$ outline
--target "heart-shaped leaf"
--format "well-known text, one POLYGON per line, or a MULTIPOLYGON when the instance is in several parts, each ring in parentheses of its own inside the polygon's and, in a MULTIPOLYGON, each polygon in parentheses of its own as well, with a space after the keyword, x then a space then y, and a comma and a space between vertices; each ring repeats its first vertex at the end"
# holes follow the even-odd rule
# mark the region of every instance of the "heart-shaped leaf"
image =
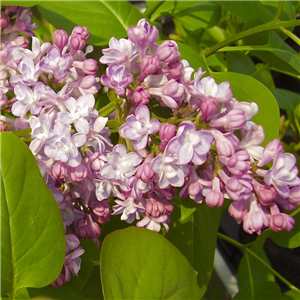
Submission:
POLYGON ((58 276, 62 268, 65 256, 66 246, 63 224, 59 208, 42 177, 36 161, 28 147, 17 137, 11 133, 3 132, 1 136, 1 255, 1 293, 3 297, 10 295, 12 300, 17 290, 26 287, 42 287, 47 285, 54 281, 58 276))
POLYGON ((179 250, 175 247, 161 235, 155 232, 142 228, 132 227, 115 231, 107 236, 103 243, 100 256, 100 268, 104 299, 200 299, 200 294, 195 270, 190 265, 186 258, 181 254, 179 250))

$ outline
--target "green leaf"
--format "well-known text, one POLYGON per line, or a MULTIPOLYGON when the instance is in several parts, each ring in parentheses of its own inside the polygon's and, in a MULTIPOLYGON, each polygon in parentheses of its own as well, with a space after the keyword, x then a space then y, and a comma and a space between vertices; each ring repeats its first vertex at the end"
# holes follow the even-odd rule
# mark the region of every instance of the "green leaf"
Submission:
POLYGON ((121 38, 126 36, 126 30, 132 25, 136 25, 139 19, 141 19, 143 16, 139 10, 127 1, 76 1, 76 3, 69 1, 42 1, 37 5, 41 13, 55 28, 64 29, 70 34, 74 26, 84 26, 88 28, 90 35, 88 42, 89 44, 98 45, 107 45, 111 37, 121 38))
POLYGON ((6 0, 5 2, 5 0, 1 2, 1 6, 3 7, 4 6, 18 6, 31 7, 39 3, 41 1, 30 1, 14 0, 8 0, 10 1, 6 0))
POLYGON ((258 81, 249 76, 237 73, 229 72, 222 72, 218 73, 213 73, 213 76, 218 83, 225 81, 229 82, 233 93, 233 97, 240 101, 255 102, 259 105, 259 113, 251 119, 257 124, 263 126, 265 134, 265 140, 263 144, 264 145, 268 143, 271 140, 278 137, 279 129, 279 111, 276 99, 275 98, 268 88, 258 81))
POLYGON ((203 71, 207 71, 206 63, 205 62, 198 52, 197 52, 187 45, 183 43, 179 42, 177 42, 179 50, 180 53, 182 54, 181 59, 185 59, 189 62, 190 66, 194 68, 197 71, 199 67, 201 67, 203 71))
POLYGON ((36 161, 28 147, 17 137, 11 133, 3 132, 1 135, 1 159, 2 163, 1 176, 1 265, 2 269, 1 276, 1 287, 3 296, 11 295, 12 299, 16 291, 24 287, 42 287, 47 285, 54 281, 60 273, 64 262, 66 246, 63 224, 59 208, 42 177, 36 161))
POLYGON ((200 205, 189 199, 185 199, 182 203, 178 198, 174 200, 175 207, 171 217, 172 219, 169 232, 166 234, 166 238, 174 244, 188 260, 192 266, 198 273, 198 284, 200 288, 201 298, 205 294, 213 268, 214 258, 214 254, 216 246, 219 223, 222 211, 222 208, 212 208, 208 207, 204 204, 200 205))
MULTIPOLYGON (((242 258, 239 264, 238 269, 238 283, 240 288, 248 284, 252 281, 254 282, 267 281, 275 281, 275 277, 267 267, 250 254, 245 253, 242 258)), ((267 256, 263 248, 259 246, 260 243, 256 240, 250 248, 252 251, 269 264, 270 264, 268 260, 267 256)))
MULTIPOLYGON (((267 44, 258 46, 254 45, 252 46, 248 46, 247 49, 251 51, 251 55, 253 55, 257 57, 266 63, 278 69, 295 74, 300 74, 299 54, 294 50, 274 32, 269 32, 269 39, 267 44)), ((246 43, 249 45, 249 38, 246 43)))
MULTIPOLYGON (((279 3, 279 1, 246 1, 248 2, 242 1, 214 1, 230 12, 239 18, 245 21, 248 21, 256 19, 266 22, 272 21, 276 14, 279 3)), ((295 11, 291 3, 285 2, 285 3, 281 20, 286 20, 295 19, 295 11)))
POLYGON ((299 299, 299 293, 297 291, 293 290, 290 290, 284 294, 282 300, 295 300, 299 299))
POLYGON ((245 285, 235 296, 232 300, 264 300, 278 300, 282 298, 280 288, 278 284, 274 282, 266 281, 262 282, 254 282, 251 284, 245 285))
POLYGON ((100 270, 104 295, 104 299, 199 299, 199 290, 196 280, 196 273, 182 254, 169 242, 162 235, 143 228, 130 227, 130 228, 115 231, 106 237, 103 243, 100 256, 100 270))
MULTIPOLYGON (((164 15, 172 15, 177 21, 181 23, 184 28, 190 31, 196 30, 200 28, 210 28, 216 25, 219 21, 221 17, 221 11, 220 6, 212 2, 208 1, 166 1, 151 15, 151 21, 153 21, 160 17, 164 15)), ((156 2, 147 1, 148 7, 154 6, 156 2)))
MULTIPOLYGON (((82 297, 79 295, 72 289, 66 284, 65 285, 55 288, 51 286, 49 286, 39 289, 27 289, 28 292, 30 296, 29 300, 33 300, 37 299, 38 300, 43 299, 47 300, 51 299, 70 300, 86 300, 88 299, 82 297)), ((21 299, 24 300, 26 299, 21 299)))
POLYGON ((300 98, 299 94, 292 92, 288 90, 282 89, 273 89, 271 91, 275 97, 277 101, 279 106, 281 109, 290 110, 294 110, 300 103, 300 98))
POLYGON ((242 52, 226 52, 226 57, 228 69, 229 72, 234 72, 241 73, 247 75, 249 75, 255 72, 255 66, 250 57, 246 55, 242 52))

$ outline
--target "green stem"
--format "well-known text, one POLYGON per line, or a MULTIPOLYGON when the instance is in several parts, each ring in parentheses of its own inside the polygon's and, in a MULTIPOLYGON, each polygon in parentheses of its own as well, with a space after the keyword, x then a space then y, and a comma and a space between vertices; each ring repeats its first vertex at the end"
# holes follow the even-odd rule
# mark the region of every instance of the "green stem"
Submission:
POLYGON ((237 247, 246 253, 247 253, 251 255, 264 265, 267 268, 279 279, 284 283, 291 289, 294 290, 300 294, 300 290, 287 280, 275 270, 267 263, 262 259, 254 252, 248 248, 248 245, 242 244, 236 241, 221 233, 218 233, 218 237, 224 240, 237 247))
POLYGON ((282 27, 290 27, 299 26, 300 24, 300 20, 291 20, 287 21, 282 21, 278 22, 272 21, 265 24, 261 25, 255 27, 241 32, 232 37, 229 38, 221 42, 216 44, 209 48, 203 51, 206 57, 213 54, 219 50, 220 49, 230 44, 246 37, 248 37, 254 35, 258 33, 275 30, 279 29, 282 27))
POLYGON ((272 67, 268 67, 269 70, 278 72, 284 74, 288 75, 289 76, 293 77, 297 79, 300 79, 300 75, 298 75, 288 72, 272 67))
POLYGON ((264 64, 263 65, 257 68, 254 72, 249 75, 250 76, 254 78, 260 74, 264 71, 268 69, 268 65, 264 64))
POLYGON ((275 22, 281 19, 281 18, 283 11, 284 3, 285 5, 284 1, 279 1, 279 4, 278 9, 274 18, 273 21, 275 21, 275 22))
POLYGON ((281 27, 280 30, 290 38, 299 46, 300 46, 300 39, 294 34, 289 30, 285 28, 281 27))

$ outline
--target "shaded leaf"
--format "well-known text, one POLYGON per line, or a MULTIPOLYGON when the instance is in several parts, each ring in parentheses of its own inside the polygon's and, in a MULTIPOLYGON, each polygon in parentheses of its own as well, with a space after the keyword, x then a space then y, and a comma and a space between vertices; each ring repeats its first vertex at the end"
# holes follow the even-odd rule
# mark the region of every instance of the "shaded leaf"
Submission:
POLYGON ((143 228, 130 227, 130 228, 115 231, 106 237, 103 243, 100 256, 100 268, 104 299, 199 299, 199 290, 196 280, 196 273, 182 254, 169 242, 162 235, 143 228))
POLYGON ((13 297, 16 291, 24 287, 42 287, 47 285, 54 281, 60 273, 64 262, 66 246, 64 229, 60 211, 56 202, 44 181, 42 177, 36 161, 28 147, 17 137, 11 133, 4 131, 1 135, 1 159, 2 163, 1 176, 1 265, 2 269, 1 276, 1 287, 3 296, 9 294, 13 297))
POLYGON ((261 299, 268 300, 277 300, 281 299, 281 293, 279 285, 277 283, 268 281, 263 281, 265 282, 253 282, 250 284, 243 286, 239 292, 234 296, 233 300, 263 300, 261 299))
POLYGON ((279 106, 281 109, 290 110, 294 110, 300 103, 300 95, 296 93, 292 92, 288 90, 282 89, 272 89, 271 91, 275 97, 277 101, 279 106))
MULTIPOLYGON (((238 269, 238 283, 240 288, 247 285, 251 282, 270 281, 275 281, 275 278, 273 274, 269 269, 254 257, 246 252, 242 258, 239 264, 238 269)), ((253 242, 255 243, 249 248, 262 259, 269 264, 269 262, 265 252, 263 248, 259 246, 257 242, 253 242)))
POLYGON ((71 1, 42 1, 37 5, 41 13, 55 28, 64 29, 70 34, 74 26, 78 26, 78 25, 87 27, 91 36, 88 41, 88 44, 99 45, 107 45, 111 37, 121 38, 127 35, 126 30, 132 25, 136 25, 139 19, 141 19, 143 16, 139 10, 127 1, 77 1, 75 4, 71 1))
POLYGON ((259 111, 257 115, 252 118, 253 122, 263 126, 265 134, 265 140, 263 144, 264 145, 273 139, 278 137, 279 129, 279 109, 275 98, 268 88, 261 83, 255 79, 249 76, 237 73, 229 72, 222 72, 218 73, 213 73, 213 77, 215 78, 218 83, 225 81, 229 81, 233 93, 233 97, 240 101, 255 102, 259 105, 259 111))

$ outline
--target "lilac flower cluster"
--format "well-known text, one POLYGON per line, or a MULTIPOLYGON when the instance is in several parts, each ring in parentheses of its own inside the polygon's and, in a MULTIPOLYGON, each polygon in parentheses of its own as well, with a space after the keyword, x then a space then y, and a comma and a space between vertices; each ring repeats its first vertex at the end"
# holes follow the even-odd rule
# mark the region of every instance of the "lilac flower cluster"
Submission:
POLYGON ((278 139, 272 141, 264 148, 260 146, 264 139, 263 128, 250 120, 259 110, 255 103, 240 102, 234 99, 228 81, 218 84, 200 68, 195 72, 186 60, 180 60, 181 55, 175 42, 169 40, 157 45, 158 30, 144 19, 128 29, 128 39, 111 38, 109 48, 105 49, 99 63, 108 65, 105 74, 98 78, 96 74, 98 68, 96 60, 85 58, 90 49, 83 53, 89 34, 85 27, 76 26, 70 36, 63 30, 56 30, 53 35, 54 44, 47 43, 41 44, 37 38, 32 37, 32 50, 27 49, 28 43, 18 44, 15 36, 8 36, 17 31, 28 34, 35 29, 29 9, 6 7, 1 16, 2 32, 5 37, 0 54, 2 64, 1 87, 1 108, 4 113, 1 117, 1 130, 17 130, 28 129, 30 140, 29 146, 36 158, 45 181, 53 194, 61 211, 63 221, 75 234, 66 236, 67 246, 65 265, 60 275, 52 286, 58 286, 70 280, 71 273, 77 275, 80 268, 80 257, 84 251, 79 245, 79 239, 93 239, 99 246, 100 225, 109 221, 111 215, 121 215, 121 219, 130 224, 137 220, 136 226, 158 231, 164 226, 168 230, 176 191, 183 198, 187 197, 199 204, 203 202, 212 207, 222 206, 225 198, 233 200, 228 211, 238 222, 242 221, 244 230, 249 233, 260 233, 267 226, 276 231, 291 230, 295 220, 283 211, 295 208, 300 200, 300 183, 295 156, 283 152, 283 148, 278 139), (100 83, 108 88, 111 102, 108 106, 114 105, 115 110, 102 115, 94 108, 95 100, 94 96, 100 89, 100 83), (154 115, 152 108, 160 106, 171 115, 165 118, 154 115), (114 146, 110 139, 111 131, 118 131, 119 142, 114 146), (13 25, 9 20, 11 14, 18 14, 13 25), (108 202, 114 200, 112 208, 108 202))

